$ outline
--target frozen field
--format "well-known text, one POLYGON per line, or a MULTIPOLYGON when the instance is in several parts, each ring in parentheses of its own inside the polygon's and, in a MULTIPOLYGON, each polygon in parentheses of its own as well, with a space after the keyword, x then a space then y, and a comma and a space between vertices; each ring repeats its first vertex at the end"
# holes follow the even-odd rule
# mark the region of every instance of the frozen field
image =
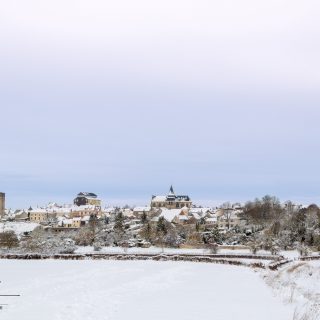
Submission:
POLYGON ((270 288, 266 285, 258 274, 248 268, 196 263, 138 261, 20 261, 0 260, 0 271, 2 283, 0 285, 0 294, 21 294, 20 298, 0 298, 2 303, 10 303, 0 312, 0 318, 4 320, 36 320, 40 319, 79 320, 115 319, 119 320, 134 319, 144 320, 148 319, 157 320, 181 319, 186 320, 204 319, 227 320, 246 320, 250 319, 269 320, 291 320, 293 311, 291 307, 282 304, 281 299, 274 297, 270 288))

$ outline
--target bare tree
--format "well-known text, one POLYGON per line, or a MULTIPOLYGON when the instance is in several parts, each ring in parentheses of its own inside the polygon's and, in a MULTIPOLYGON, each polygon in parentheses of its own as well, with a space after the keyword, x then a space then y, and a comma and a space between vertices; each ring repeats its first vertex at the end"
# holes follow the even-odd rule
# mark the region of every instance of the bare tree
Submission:
POLYGON ((221 205, 221 209, 223 210, 223 216, 227 223, 227 229, 230 229, 230 222, 233 212, 233 208, 230 202, 226 202, 221 205))
POLYGON ((15 248, 13 247, 18 247, 19 243, 19 241, 14 231, 10 230, 9 231, 5 231, 0 233, 0 245, 1 247, 5 247, 8 249, 15 248))

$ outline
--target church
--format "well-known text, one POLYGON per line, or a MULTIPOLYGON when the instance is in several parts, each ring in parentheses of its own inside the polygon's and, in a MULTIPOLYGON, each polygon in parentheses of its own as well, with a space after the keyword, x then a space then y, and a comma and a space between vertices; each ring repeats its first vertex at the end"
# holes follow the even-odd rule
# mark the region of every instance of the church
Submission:
POLYGON ((175 193, 172 186, 171 185, 169 192, 166 196, 152 196, 151 203, 151 207, 154 208, 162 208, 173 209, 177 209, 185 207, 189 208, 192 206, 192 202, 189 196, 185 195, 175 195, 175 193))

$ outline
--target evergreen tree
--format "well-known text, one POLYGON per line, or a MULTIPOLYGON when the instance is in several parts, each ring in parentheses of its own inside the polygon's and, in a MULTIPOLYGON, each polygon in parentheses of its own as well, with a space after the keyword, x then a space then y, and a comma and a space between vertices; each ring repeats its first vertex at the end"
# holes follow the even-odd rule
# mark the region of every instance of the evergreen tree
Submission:
POLYGON ((160 217, 157 223, 157 232, 160 233, 164 234, 164 236, 167 232, 166 219, 165 221, 164 217, 160 217))
POLYGON ((147 222, 142 229, 140 235, 145 239, 148 241, 151 241, 153 234, 153 232, 151 224, 148 222, 147 222))
POLYGON ((144 224, 148 222, 148 218, 146 212, 144 211, 141 217, 141 221, 143 225, 144 224))
POLYGON ((217 225, 215 225, 212 230, 210 236, 210 240, 216 243, 221 243, 223 239, 222 240, 222 235, 219 230, 217 225))
POLYGON ((119 232, 124 232, 124 219, 123 214, 120 210, 120 212, 118 212, 115 218, 115 222, 114 229, 119 232))

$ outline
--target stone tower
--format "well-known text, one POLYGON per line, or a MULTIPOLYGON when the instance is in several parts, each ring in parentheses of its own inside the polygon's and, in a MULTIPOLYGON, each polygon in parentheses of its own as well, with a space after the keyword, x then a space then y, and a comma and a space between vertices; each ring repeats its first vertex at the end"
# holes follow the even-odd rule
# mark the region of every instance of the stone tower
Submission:
POLYGON ((2 217, 5 213, 5 193, 1 193, 0 191, 0 217, 2 217))

